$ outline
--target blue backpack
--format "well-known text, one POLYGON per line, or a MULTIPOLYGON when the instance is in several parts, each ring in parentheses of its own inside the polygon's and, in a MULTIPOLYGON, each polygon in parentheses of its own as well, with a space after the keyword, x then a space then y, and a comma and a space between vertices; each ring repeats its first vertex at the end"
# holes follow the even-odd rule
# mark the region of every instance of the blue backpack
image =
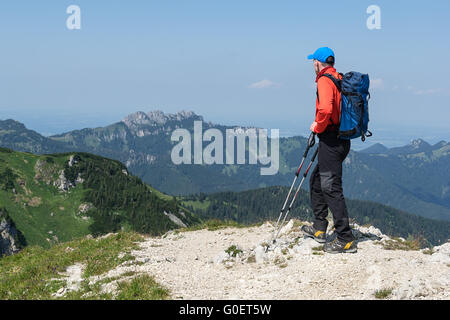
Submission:
POLYGON ((341 94, 341 115, 339 127, 339 138, 348 140, 360 137, 363 142, 365 138, 373 135, 368 129, 369 116, 368 109, 368 100, 370 99, 369 88, 370 83, 368 74, 363 74, 356 72, 349 72, 345 74, 339 74, 342 76, 342 80, 337 79, 330 74, 322 74, 332 80, 341 94))

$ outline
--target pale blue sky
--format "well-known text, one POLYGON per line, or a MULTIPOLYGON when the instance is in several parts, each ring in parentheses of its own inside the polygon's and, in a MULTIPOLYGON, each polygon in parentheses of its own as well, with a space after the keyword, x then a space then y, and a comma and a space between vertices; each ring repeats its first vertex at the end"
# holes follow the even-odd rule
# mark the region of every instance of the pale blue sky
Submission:
POLYGON ((99 1, 84 0, 36 1, 13 0, 0 2, 0 119, 13 118, 44 134, 57 133, 77 128, 106 125, 118 121, 133 111, 160 109, 167 112, 175 112, 184 109, 191 110, 216 123, 253 125, 280 129, 282 134, 306 134, 314 115, 314 75, 311 63, 305 57, 321 46, 329 46, 335 50, 338 71, 345 72, 353 70, 368 73, 372 80, 370 114, 374 141, 396 146, 417 137, 423 137, 434 143, 441 139, 450 140, 449 120, 450 116, 449 55, 450 45, 448 41, 450 2, 446 0, 422 1, 334 1, 321 1, 319 5, 302 1, 206 1, 99 1), (81 30, 69 31, 66 27, 66 9, 71 3, 81 7, 81 30), (366 9, 371 3, 381 7, 381 30, 368 30, 366 9))

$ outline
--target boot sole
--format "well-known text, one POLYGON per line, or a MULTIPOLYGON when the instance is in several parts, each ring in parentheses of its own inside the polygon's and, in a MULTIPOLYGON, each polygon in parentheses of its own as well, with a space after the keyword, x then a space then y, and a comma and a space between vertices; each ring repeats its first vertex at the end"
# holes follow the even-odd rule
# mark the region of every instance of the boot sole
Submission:
POLYGON ((315 237, 315 236, 308 234, 304 233, 304 236, 310 238, 311 238, 318 242, 319 243, 324 244, 322 243, 326 243, 326 239, 320 239, 315 237))
POLYGON ((356 249, 351 249, 339 251, 332 251, 324 250, 324 252, 331 253, 331 254, 344 253, 357 253, 357 249, 355 248, 356 249))

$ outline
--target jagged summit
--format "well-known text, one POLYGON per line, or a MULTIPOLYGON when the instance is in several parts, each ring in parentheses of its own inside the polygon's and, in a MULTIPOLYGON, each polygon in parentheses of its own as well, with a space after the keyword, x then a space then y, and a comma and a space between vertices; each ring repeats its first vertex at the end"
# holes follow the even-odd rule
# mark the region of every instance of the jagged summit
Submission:
POLYGON ((203 117, 196 114, 192 111, 188 111, 184 110, 177 112, 174 114, 169 113, 165 113, 160 110, 155 110, 147 113, 142 111, 138 111, 127 116, 122 120, 127 126, 133 128, 133 127, 149 125, 152 126, 159 125, 163 125, 170 121, 181 121, 190 119, 197 120, 203 120, 203 117))
POLYGON ((425 147, 430 147, 430 144, 425 141, 424 140, 419 138, 420 139, 413 139, 410 144, 413 148, 418 149, 425 147))
POLYGON ((402 155, 416 153, 427 152, 432 150, 432 149, 431 145, 427 142, 420 138, 416 139, 413 139, 408 145, 397 147, 389 149, 389 154, 398 155, 402 155))

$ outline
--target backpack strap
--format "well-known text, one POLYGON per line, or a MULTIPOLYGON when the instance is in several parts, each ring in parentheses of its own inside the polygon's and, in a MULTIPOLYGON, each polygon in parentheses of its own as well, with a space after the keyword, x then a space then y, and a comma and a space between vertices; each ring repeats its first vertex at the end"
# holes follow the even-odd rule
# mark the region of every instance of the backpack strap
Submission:
MULTIPOLYGON (((325 73, 319 77, 320 80, 320 77, 324 76, 330 79, 334 83, 340 93, 341 91, 341 80, 337 79, 332 75, 327 73, 325 73)), ((318 89, 317 88, 316 93, 317 99, 319 103, 320 103, 318 91, 318 89)), ((337 127, 337 126, 332 120, 330 116, 330 121, 332 125, 333 126, 337 127)), ((344 75, 342 73, 338 73, 342 76, 344 75)), ((339 115, 341 112, 341 110, 339 110, 339 115)), ((341 105, 342 103, 342 98, 341 100, 341 105)), ((341 108, 341 106, 338 107, 341 108)))
POLYGON ((334 83, 340 93, 342 91, 341 86, 341 80, 335 78, 333 75, 325 73, 325 74, 321 75, 324 76, 330 79, 334 83))
MULTIPOLYGON (((322 75, 318 78, 320 79, 320 77, 324 76, 330 79, 334 83, 340 93, 341 91, 341 81, 343 80, 336 79, 333 75, 326 73, 322 75)), ((320 102, 318 92, 318 90, 316 90, 316 95, 319 102, 320 102)), ((338 73, 342 76, 344 75, 342 73, 338 73)))

